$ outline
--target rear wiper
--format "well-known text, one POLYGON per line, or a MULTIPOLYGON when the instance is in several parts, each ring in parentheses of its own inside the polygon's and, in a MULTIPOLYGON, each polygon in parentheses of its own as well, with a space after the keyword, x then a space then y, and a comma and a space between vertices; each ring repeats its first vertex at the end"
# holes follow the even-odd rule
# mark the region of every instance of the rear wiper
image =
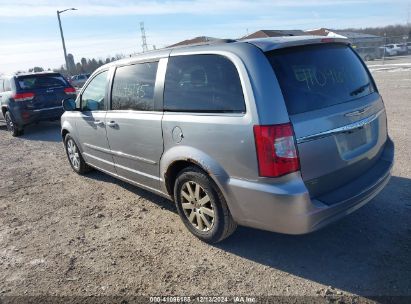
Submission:
POLYGON ((368 82, 368 83, 362 86, 361 86, 350 93, 350 96, 354 96, 359 94, 363 92, 366 88, 370 86, 370 82, 368 82))

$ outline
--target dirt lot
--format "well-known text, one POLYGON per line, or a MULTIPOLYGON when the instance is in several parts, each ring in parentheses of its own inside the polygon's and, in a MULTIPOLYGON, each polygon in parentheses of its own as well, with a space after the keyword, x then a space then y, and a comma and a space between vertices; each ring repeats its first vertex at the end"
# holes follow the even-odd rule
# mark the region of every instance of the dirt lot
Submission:
MULTIPOLYGON (((305 236, 288 236, 240 227, 233 236, 223 243, 215 246, 206 245, 190 235, 181 223, 174 207, 169 201, 95 171, 84 177, 77 176, 69 166, 60 140, 58 123, 45 123, 28 128, 22 138, 13 138, 0 126, 0 295, 171 295, 314 295, 336 294, 369 296, 382 295, 411 295, 411 136, 411 69, 393 65, 392 69, 373 69, 377 83, 385 101, 389 117, 389 132, 396 145, 396 162, 390 183, 373 201, 355 213, 320 231, 305 236)), ((401 58, 402 62, 411 62, 411 58, 401 58)))

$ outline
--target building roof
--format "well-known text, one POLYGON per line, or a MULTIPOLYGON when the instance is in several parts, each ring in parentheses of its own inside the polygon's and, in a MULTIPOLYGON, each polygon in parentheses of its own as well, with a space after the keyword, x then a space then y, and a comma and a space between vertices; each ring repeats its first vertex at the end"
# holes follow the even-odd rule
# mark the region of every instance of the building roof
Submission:
POLYGON ((243 37, 240 39, 245 39, 264 38, 272 37, 291 36, 297 36, 306 35, 306 33, 301 30, 260 30, 248 35, 243 37))
POLYGON ((383 38, 380 36, 374 35, 362 33, 348 31, 332 30, 332 32, 333 32, 346 37, 350 39, 368 38, 383 38))
POLYGON ((334 30, 325 28, 320 28, 318 29, 309 30, 305 31, 305 33, 313 35, 328 36, 330 37, 343 36, 349 39, 371 39, 382 38, 382 37, 374 35, 368 34, 349 31, 338 30, 334 30))
POLYGON ((212 37, 204 36, 199 36, 191 39, 187 39, 171 45, 167 47, 173 47, 187 45, 197 44, 204 43, 212 41, 214 41, 223 40, 221 39, 212 37))
POLYGON ((305 33, 307 34, 323 36, 327 36, 330 31, 329 29, 323 28, 317 28, 319 29, 306 30, 305 33))

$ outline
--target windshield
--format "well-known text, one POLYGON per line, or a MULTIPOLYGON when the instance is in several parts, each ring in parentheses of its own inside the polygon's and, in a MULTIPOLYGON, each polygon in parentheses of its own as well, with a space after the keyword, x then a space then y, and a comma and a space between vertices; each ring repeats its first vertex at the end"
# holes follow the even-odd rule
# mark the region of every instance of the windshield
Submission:
POLYGON ((287 108, 290 115, 297 114, 327 107, 346 102, 368 95, 375 91, 374 85, 367 71, 360 60, 351 48, 345 45, 333 44, 325 45, 314 45, 277 50, 266 53, 279 81, 286 103, 287 108))
POLYGON ((18 83, 20 88, 24 90, 27 89, 37 89, 41 88, 60 87, 65 87, 69 85, 67 83, 63 76, 56 74, 58 75, 36 75, 24 76, 18 77, 18 83))

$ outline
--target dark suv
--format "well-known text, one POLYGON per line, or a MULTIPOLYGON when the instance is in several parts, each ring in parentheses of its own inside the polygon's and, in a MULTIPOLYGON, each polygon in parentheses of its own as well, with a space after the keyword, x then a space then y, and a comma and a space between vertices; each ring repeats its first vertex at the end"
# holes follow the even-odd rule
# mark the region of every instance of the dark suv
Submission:
POLYGON ((23 74, 0 78, 0 121, 4 121, 7 125, 7 129, 15 136, 23 134, 24 127, 32 123, 48 120, 56 120, 60 118, 64 111, 61 105, 61 100, 70 96, 75 97, 76 91, 65 79, 60 73, 31 73, 29 74, 23 74))

